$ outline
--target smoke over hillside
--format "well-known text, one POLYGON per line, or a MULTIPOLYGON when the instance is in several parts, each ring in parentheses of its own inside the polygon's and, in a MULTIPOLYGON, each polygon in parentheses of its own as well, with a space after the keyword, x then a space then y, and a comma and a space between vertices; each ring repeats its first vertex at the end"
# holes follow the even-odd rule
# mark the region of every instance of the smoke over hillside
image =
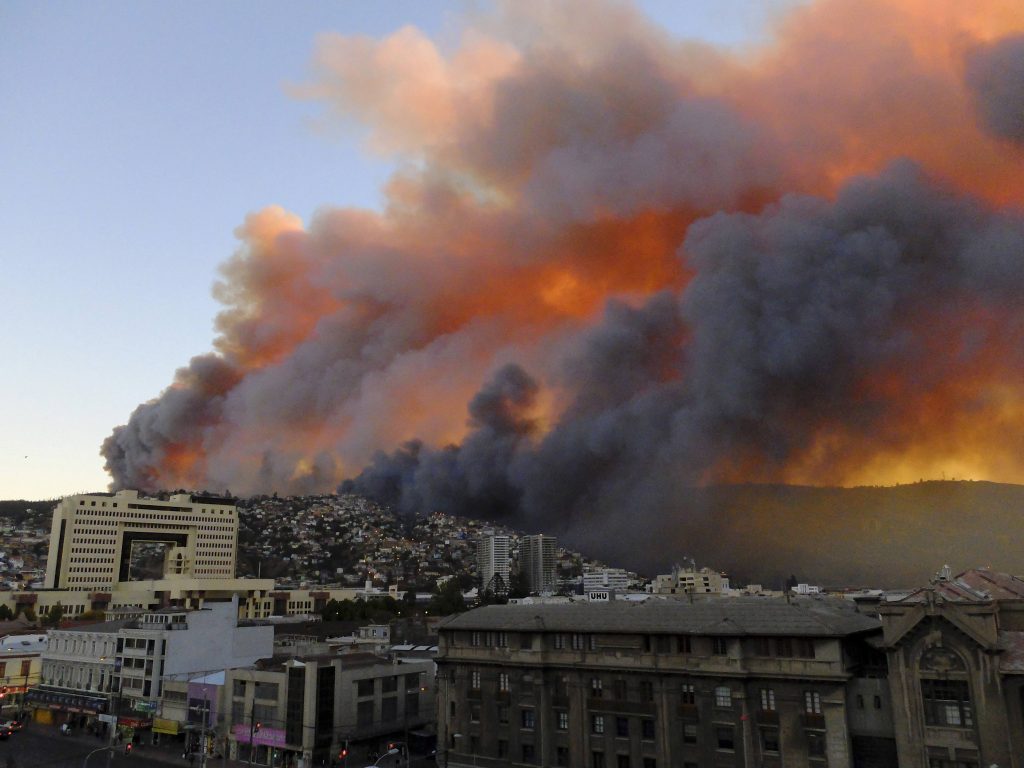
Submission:
MULTIPOLYGON (((324 208, 308 225, 277 207, 252 214, 237 231, 243 246, 225 265, 215 294, 224 302, 213 352, 194 358, 160 397, 142 405, 102 446, 115 487, 229 487, 236 492, 305 492, 345 485, 414 513, 437 509, 514 520, 528 527, 605 540, 608 551, 646 545, 653 531, 663 551, 677 550, 707 525, 710 512, 693 488, 715 482, 888 483, 941 475, 1024 480, 1024 214, 1021 16, 1016 2, 824 0, 790 13, 770 47, 740 55, 673 40, 626 5, 611 2, 509 4, 466 21, 457 45, 444 49, 409 27, 383 40, 326 36, 317 45, 314 80, 302 90, 341 117, 365 124, 373 147, 405 161, 388 186, 384 212, 324 208)), ((725 543, 723 558, 782 557, 757 551, 757 539, 736 526, 725 543)), ((894 525, 926 526, 910 513, 894 525)))

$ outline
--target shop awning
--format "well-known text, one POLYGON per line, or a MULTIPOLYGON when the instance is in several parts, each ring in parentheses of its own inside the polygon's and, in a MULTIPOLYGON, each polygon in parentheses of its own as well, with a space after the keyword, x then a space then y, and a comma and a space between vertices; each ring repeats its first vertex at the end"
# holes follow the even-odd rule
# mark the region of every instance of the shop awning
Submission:
POLYGON ((181 731, 181 725, 178 721, 161 718, 153 718, 152 732, 171 735, 178 735, 181 731))

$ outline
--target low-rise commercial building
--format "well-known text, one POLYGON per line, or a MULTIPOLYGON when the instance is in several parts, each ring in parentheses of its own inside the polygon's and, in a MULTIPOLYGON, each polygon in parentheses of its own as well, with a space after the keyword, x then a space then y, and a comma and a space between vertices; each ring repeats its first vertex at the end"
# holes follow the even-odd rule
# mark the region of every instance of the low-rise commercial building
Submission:
POLYGON ((343 655, 323 654, 276 656, 247 669, 227 670, 225 686, 230 693, 228 736, 230 757, 268 766, 274 759, 280 764, 296 764, 301 757, 307 766, 334 759, 346 745, 354 759, 380 749, 379 739, 403 740, 405 734, 434 721, 434 661, 423 659, 388 659, 370 654, 352 653, 343 655))

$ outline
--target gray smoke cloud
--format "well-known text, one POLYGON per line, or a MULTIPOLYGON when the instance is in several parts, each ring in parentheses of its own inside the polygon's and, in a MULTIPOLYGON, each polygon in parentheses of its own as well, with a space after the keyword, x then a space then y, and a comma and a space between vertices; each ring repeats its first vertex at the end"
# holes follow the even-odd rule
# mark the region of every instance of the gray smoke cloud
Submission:
MULTIPOLYGON (((705 493, 693 489, 715 468, 736 466, 745 480, 772 479, 794 462, 806 461, 826 472, 861 459, 882 444, 899 448, 920 438, 920 403, 945 396, 948 381, 969 379, 975 366, 990 366, 992 354, 1017 375, 1024 372, 1024 217, 995 211, 926 177, 913 163, 896 164, 879 177, 854 180, 833 200, 789 195, 759 214, 718 214, 692 224, 680 254, 695 276, 681 293, 662 292, 638 307, 612 302, 599 326, 582 334, 561 370, 578 394, 553 428, 538 441, 525 429, 497 429, 481 419, 463 445, 433 452, 420 444, 377 459, 346 487, 417 512, 429 512, 436 497, 448 508, 473 510, 488 517, 508 514, 525 527, 560 532, 601 552, 636 553, 635 564, 670 561, 683 545, 716 555, 721 566, 742 569, 755 544, 746 532, 717 529, 705 493), (1000 317, 994 336, 978 337, 978 326, 961 314, 968 304, 1000 317), (871 389, 874 382, 898 381, 902 399, 894 400, 890 388, 871 389), (821 445, 822 435, 842 435, 844 439, 821 445)), ((766 551, 759 551, 759 567, 781 573, 788 566, 766 551)), ((837 553, 832 574, 866 575, 837 553)), ((925 553, 906 552, 908 567, 927 568, 925 553)), ((984 420, 984 394, 977 392, 977 416, 984 420)), ((944 439, 955 439, 960 425, 951 423, 944 439)), ((494 392, 492 383, 474 402, 494 392)))
POLYGON ((995 135, 1017 143, 1024 144, 1024 34, 1006 37, 972 51, 966 61, 966 81, 973 94, 980 117, 987 129, 995 135))
MULTIPOLYGON (((1019 36, 979 45, 967 62, 968 100, 959 56, 980 28, 1012 30, 1012 0, 984 26, 968 3, 941 15, 906 3, 829 0, 796 10, 773 43, 748 56, 675 40, 618 0, 568 0, 556 3, 504 3, 466 20, 456 45, 441 47, 408 26, 380 40, 326 36, 316 49, 314 81, 303 91, 347 122, 358 121, 374 147, 392 152, 398 169, 385 189, 382 211, 323 208, 307 223, 273 206, 247 217, 213 293, 223 304, 212 354, 194 358, 161 395, 138 407, 101 447, 114 487, 230 489, 240 494, 320 492, 344 484, 411 514, 443 510, 556 532, 598 554, 648 570, 687 552, 727 569, 750 559, 785 570, 814 553, 789 547, 793 526, 830 537, 850 522, 836 513, 794 515, 775 537, 780 509, 725 516, 713 483, 875 483, 945 472, 1011 479, 1024 478, 1021 279, 1021 214, 999 206, 1019 199, 1019 36), (980 131, 972 103, 994 134, 980 131)), ((849 574, 871 560, 852 544, 880 534, 867 528, 849 533, 849 574)), ((892 522, 925 535, 928 522, 923 513, 892 522)))

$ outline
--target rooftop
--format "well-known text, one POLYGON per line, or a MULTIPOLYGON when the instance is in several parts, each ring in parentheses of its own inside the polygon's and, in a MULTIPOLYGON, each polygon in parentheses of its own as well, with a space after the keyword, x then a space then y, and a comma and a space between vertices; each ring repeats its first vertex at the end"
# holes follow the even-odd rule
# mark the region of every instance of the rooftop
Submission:
POLYGON ((519 630, 575 632, 653 633, 730 636, 771 636, 792 635, 826 637, 839 637, 881 629, 879 619, 858 613, 851 601, 829 599, 711 598, 696 602, 678 601, 617 602, 594 604, 542 604, 518 606, 487 606, 444 620, 440 630, 519 630))
POLYGON ((937 578, 928 586, 917 589, 893 602, 921 602, 926 600, 930 592, 948 601, 955 602, 1024 599, 1024 580, 1010 574, 982 568, 968 569, 952 578, 937 578))

